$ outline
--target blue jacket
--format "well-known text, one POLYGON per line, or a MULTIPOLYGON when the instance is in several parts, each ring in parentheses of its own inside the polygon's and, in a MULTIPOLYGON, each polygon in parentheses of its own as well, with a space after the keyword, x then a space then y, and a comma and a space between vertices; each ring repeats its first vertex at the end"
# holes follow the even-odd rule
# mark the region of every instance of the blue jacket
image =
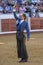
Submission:
POLYGON ((16 12, 14 12, 14 16, 16 20, 16 24, 17 30, 25 31, 23 30, 26 29, 27 33, 27 37, 29 38, 30 37, 30 33, 29 29, 28 22, 21 20, 18 16, 17 18, 16 12), (22 22, 21 23, 21 21, 22 21, 22 22))

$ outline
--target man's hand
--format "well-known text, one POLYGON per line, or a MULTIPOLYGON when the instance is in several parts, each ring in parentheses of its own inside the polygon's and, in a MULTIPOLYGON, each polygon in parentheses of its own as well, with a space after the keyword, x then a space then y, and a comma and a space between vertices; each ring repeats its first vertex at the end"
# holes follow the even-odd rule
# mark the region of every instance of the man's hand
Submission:
POLYGON ((29 41, 29 38, 27 38, 27 41, 29 41))

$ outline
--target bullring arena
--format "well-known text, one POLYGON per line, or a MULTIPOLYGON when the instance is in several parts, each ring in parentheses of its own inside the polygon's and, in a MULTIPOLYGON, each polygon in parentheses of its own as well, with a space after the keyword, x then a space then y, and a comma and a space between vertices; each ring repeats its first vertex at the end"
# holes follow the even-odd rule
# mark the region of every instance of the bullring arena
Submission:
POLYGON ((39 33, 31 33, 30 40, 27 42, 26 40, 26 44, 28 55, 29 55, 28 62, 23 63, 19 63, 18 61, 17 54, 17 47, 16 49, 17 45, 16 47, 16 41, 15 34, 9 35, 0 35, 0 65, 43 65, 43 33, 41 32, 39 33))
POLYGON ((32 24, 30 26, 30 32, 31 32, 29 41, 26 41, 26 45, 29 58, 28 56, 28 62, 23 63, 19 63, 18 61, 17 52, 16 37, 16 36, 14 32, 17 30, 14 28, 14 26, 15 20, 13 19, 1 19, 0 22, 0 65, 18 65, 16 64, 21 65, 43 65, 43 18, 38 19, 40 18, 32 18, 34 19, 29 19, 30 23, 28 24, 32 24), (10 33, 10 34, 9 35, 9 33, 10 33), (12 35, 12 33, 13 33, 13 34, 12 35))

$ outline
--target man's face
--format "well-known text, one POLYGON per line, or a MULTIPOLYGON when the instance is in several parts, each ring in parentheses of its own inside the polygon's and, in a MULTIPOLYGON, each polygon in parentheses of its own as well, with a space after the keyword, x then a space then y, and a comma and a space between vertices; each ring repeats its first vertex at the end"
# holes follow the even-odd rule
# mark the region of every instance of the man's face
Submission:
POLYGON ((21 20, 25 20, 24 19, 23 15, 21 15, 19 16, 21 20))
POLYGON ((34 5, 32 3, 32 8, 34 8, 34 5))

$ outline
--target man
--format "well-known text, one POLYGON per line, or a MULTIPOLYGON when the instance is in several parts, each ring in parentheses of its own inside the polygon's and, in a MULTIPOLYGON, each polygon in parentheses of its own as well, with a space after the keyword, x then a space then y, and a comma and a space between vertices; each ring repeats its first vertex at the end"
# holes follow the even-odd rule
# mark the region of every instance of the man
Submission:
POLYGON ((30 15, 33 19, 35 17, 37 8, 35 5, 35 4, 32 3, 30 9, 30 15))
POLYGON ((18 58, 20 58, 22 59, 18 62, 27 62, 28 58, 28 55, 26 50, 25 41, 25 36, 23 31, 24 31, 25 28, 27 32, 27 39, 31 38, 30 37, 30 33, 28 25, 28 22, 26 20, 26 15, 24 14, 18 18, 16 15, 16 12, 14 10, 14 16, 16 20, 16 27, 17 31, 16 36, 17 42, 17 46, 18 58))
POLYGON ((19 6, 22 2, 22 0, 17 0, 17 4, 18 2, 19 6))

